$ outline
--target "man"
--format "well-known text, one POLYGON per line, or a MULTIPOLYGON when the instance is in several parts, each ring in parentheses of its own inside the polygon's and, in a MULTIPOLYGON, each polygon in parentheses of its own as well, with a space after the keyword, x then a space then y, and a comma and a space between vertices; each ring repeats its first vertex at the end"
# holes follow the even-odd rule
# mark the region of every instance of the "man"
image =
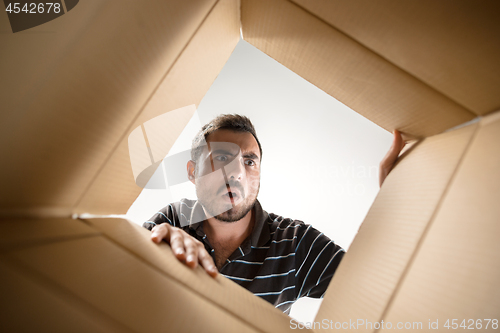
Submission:
MULTIPOLYGON (((317 298, 323 297, 331 279, 345 252, 342 248, 334 243, 324 234, 301 221, 289 219, 264 211, 257 199, 260 186, 260 169, 262 157, 262 149, 253 126, 247 117, 236 115, 221 115, 205 125, 193 140, 191 159, 187 165, 188 178, 196 187, 197 201, 184 199, 179 202, 170 204, 152 217, 144 226, 152 231, 151 239, 158 244, 163 240, 169 243, 176 257, 190 267, 196 267, 198 263, 214 278, 219 273, 275 305, 279 309, 288 314, 291 306, 299 297, 307 296, 317 298)), ((404 144, 399 133, 395 131, 395 141, 381 165, 380 182, 386 177, 404 144)))

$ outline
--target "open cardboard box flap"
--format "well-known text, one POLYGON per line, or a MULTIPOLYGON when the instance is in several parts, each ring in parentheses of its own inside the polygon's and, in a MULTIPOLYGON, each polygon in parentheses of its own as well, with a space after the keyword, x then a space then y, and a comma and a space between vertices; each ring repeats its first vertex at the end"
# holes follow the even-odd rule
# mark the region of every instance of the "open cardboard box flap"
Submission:
MULTIPOLYGON (((6 328, 30 328, 43 323, 49 331, 151 331, 167 328, 176 331, 288 331, 288 319, 271 306, 221 277, 212 282, 198 270, 192 273, 171 257, 166 247, 157 248, 148 243, 146 233, 123 220, 93 219, 84 222, 68 218, 75 213, 124 214, 140 192, 131 171, 127 138, 131 132, 149 120, 171 110, 175 114, 165 146, 168 151, 193 114, 189 105, 198 105, 231 54, 242 33, 244 39, 351 108, 387 130, 400 129, 409 138, 424 139, 405 154, 387 180, 330 285, 316 320, 417 321, 440 320, 439 329, 447 318, 477 319, 494 318, 500 313, 500 276, 498 234, 500 186, 500 116, 492 112, 500 108, 500 42, 499 3, 495 1, 472 1, 434 2, 299 0, 209 0, 129 2, 115 1, 83 1, 62 17, 24 32, 1 34, 1 119, 2 191, 0 198, 0 256, 2 275, 2 321, 6 328), (458 130, 441 133, 484 114, 480 121, 458 130)), ((0 29, 10 31, 7 15, 0 15, 0 29)))

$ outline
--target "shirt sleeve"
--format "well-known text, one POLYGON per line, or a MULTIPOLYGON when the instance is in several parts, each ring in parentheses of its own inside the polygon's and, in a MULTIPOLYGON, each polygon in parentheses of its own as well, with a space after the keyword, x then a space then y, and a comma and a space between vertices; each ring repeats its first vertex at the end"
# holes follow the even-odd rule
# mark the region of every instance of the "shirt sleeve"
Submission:
POLYGON ((298 244, 295 251, 296 276, 295 277, 295 290, 297 299, 304 296, 316 298, 322 298, 345 252, 345 250, 335 243, 328 237, 319 231, 310 226, 303 224, 298 231, 298 244))
POLYGON ((175 224, 175 218, 174 209, 171 203, 169 205, 163 208, 153 215, 149 220, 144 222, 142 226, 147 229, 151 230, 157 225, 164 223, 168 223, 173 226, 177 226, 175 224))

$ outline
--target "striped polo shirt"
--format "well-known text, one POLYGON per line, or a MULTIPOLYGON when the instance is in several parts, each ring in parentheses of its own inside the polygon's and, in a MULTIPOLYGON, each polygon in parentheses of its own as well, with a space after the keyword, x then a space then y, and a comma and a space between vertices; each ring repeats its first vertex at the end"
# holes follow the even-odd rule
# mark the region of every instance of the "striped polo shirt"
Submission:
MULTIPOLYGON (((323 297, 331 279, 343 256, 345 251, 321 232, 299 220, 294 220, 264 211, 257 200, 254 207, 255 221, 253 232, 229 257, 225 265, 220 269, 219 273, 272 304, 277 308, 288 314, 293 303, 300 297, 306 296, 316 298, 323 297)), ((214 249, 209 242, 203 228, 203 209, 197 201, 185 199, 180 199, 182 201, 170 204, 159 211, 148 221, 142 225, 150 231, 155 225, 167 222, 173 226, 181 228, 186 232, 202 242, 215 261, 214 249)))

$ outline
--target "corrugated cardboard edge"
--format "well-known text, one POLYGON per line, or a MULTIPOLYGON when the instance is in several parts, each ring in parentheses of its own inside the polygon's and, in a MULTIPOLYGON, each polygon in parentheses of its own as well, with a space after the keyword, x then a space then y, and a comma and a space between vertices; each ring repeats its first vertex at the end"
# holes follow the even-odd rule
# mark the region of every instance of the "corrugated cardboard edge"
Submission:
POLYGON ((242 27, 245 40, 332 96, 375 123, 389 131, 396 129, 416 138, 426 137, 440 133, 447 129, 474 118, 474 114, 372 51, 325 22, 305 11, 295 4, 285 0, 242 0, 242 27))
MULTIPOLYGON (((42 320, 47 322, 48 327, 60 328, 78 324, 87 327, 90 320, 103 330, 122 331, 137 330, 138 323, 149 323, 141 329, 163 326, 183 332, 202 325, 206 331, 217 332, 240 330, 244 332, 281 332, 290 331, 290 318, 270 304, 222 276, 213 279, 200 267, 194 270, 188 268, 174 257, 169 246, 164 243, 156 246, 150 239, 150 232, 123 219, 93 219, 85 221, 74 220, 70 223, 54 220, 52 231, 58 233, 65 232, 70 234, 55 241, 46 231, 42 242, 35 242, 0 254, 1 269, 9 276, 19 276, 2 285, 6 297, 2 301, 16 298, 16 307, 25 306, 24 318, 31 320, 18 326, 32 328, 42 320), (129 286, 140 276, 150 276, 153 280, 141 280, 140 283, 150 285, 146 287, 137 286, 137 290, 144 290, 144 294, 128 289, 120 289, 122 301, 116 305, 119 311, 105 305, 114 302, 117 290, 106 291, 98 284, 129 286), (126 315, 134 308, 134 304, 123 303, 123 296, 131 302, 140 295, 138 302, 142 304, 169 304, 164 308, 148 308, 126 315), (172 305, 187 310, 192 306, 193 313, 184 313, 171 322, 171 327, 164 321, 173 319, 172 305), (19 292, 18 287, 22 285, 35 291, 34 295, 19 292), (58 321, 57 316, 67 313, 70 318, 58 321), (181 298, 165 299, 165 295, 176 295, 181 298), (164 316, 156 317, 151 314, 163 311, 164 316), (193 316, 197 318, 197 323, 193 326, 193 316), (45 313, 46 317, 40 318, 39 313, 45 313), (114 277, 118 279, 114 282, 108 280, 114 277), (76 231, 80 237, 72 235, 76 231), (95 232, 88 235, 90 229, 95 232), (29 300, 36 295, 37 299, 29 300)), ((16 327, 15 316, 2 321, 6 327, 16 327)), ((35 222, 46 227, 47 220, 35 222)))
POLYGON ((468 329, 486 329, 487 319, 496 319, 500 310, 499 293, 500 279, 499 252, 500 248, 496 239, 499 229, 500 212, 497 202, 500 192, 500 176, 498 172, 500 164, 500 131, 500 111, 484 118, 480 123, 463 156, 437 208, 388 305, 382 318, 385 321, 410 321, 421 322, 424 329, 438 329, 442 331, 449 331, 450 327, 458 327, 464 319, 468 329))
POLYGON ((426 1, 404 2, 396 0, 373 1, 369 0, 346 1, 340 0, 291 0, 302 8, 340 30, 394 64, 475 114, 484 115, 498 108, 500 104, 498 89, 500 85, 500 46, 498 42, 500 34, 500 25, 497 15, 500 10, 500 3, 496 1, 486 1, 476 2, 465 0, 454 1, 452 5, 445 1, 426 1))
MULTIPOLYGON (((167 71, 172 69, 174 64, 214 7, 220 4, 233 5, 234 11, 226 12, 235 23, 233 34, 234 46, 238 39, 237 22, 239 26, 238 4, 231 1, 212 1, 190 0, 179 3, 167 1, 150 1, 147 6, 135 2, 107 1, 102 7, 83 3, 67 14, 32 30, 1 37, 14 46, 5 50, 9 59, 17 58, 8 65, 19 70, 11 72, 14 87, 19 80, 31 82, 18 91, 25 99, 11 98, 12 112, 6 113, 4 129, 0 135, 4 138, 0 153, 7 163, 2 164, 3 188, 0 206, 3 214, 12 216, 18 214, 69 217, 73 207, 122 137, 141 111, 167 71), (32 73, 28 70, 38 63, 49 66, 53 71, 47 72, 36 70, 32 73), (29 33, 51 29, 61 35, 29 33), (53 58, 58 59, 52 67, 53 58)), ((177 100, 178 105, 168 105, 156 111, 162 113, 197 102, 201 99, 223 65, 204 83, 199 76, 184 93, 185 100, 177 100)), ((218 53, 224 63, 233 49, 230 44, 218 53)), ((212 61, 210 54, 204 54, 212 61)))
POLYGON ((250 326, 262 331, 271 332, 288 331, 290 318, 267 302, 219 274, 216 279, 212 278, 199 266, 194 270, 187 267, 175 258, 169 246, 165 243, 157 245, 150 240, 151 232, 129 221, 121 219, 87 219, 86 222, 104 234, 105 237, 131 253, 139 259, 180 284, 196 293, 250 326))
MULTIPOLYGON (((199 104, 202 98, 224 65, 239 40, 238 25, 239 3, 231 0, 220 0, 212 9, 174 63, 140 112, 121 137, 118 143, 110 154, 98 173, 73 208, 73 213, 112 214, 124 214, 139 194, 142 189, 136 185, 131 171, 127 143, 128 134, 136 127, 166 110, 191 104, 199 104), (216 42, 207 37, 215 35, 216 42)), ((189 119, 182 119, 182 126, 173 123, 178 136, 189 119)))

